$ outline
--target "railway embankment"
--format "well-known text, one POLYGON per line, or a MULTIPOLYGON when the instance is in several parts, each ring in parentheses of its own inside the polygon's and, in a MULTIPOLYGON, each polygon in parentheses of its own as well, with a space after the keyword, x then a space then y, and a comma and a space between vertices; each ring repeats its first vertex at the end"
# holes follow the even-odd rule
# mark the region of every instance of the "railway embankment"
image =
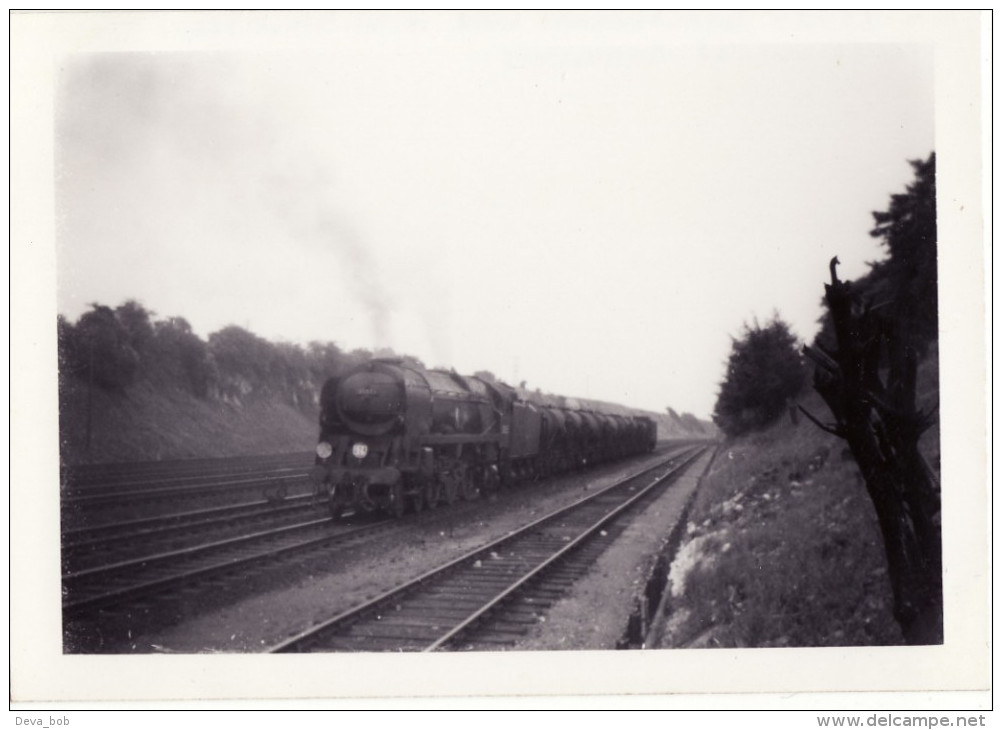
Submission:
POLYGON ((124 392, 111 392, 97 387, 90 389, 82 382, 69 382, 60 392, 60 427, 61 451, 64 463, 77 464, 274 454, 309 450, 316 439, 316 412, 298 408, 279 395, 255 394, 239 402, 197 397, 178 388, 160 387, 148 382, 137 383, 124 392))
POLYGON ((668 576, 665 625, 660 642, 662 648, 686 648, 863 645, 902 643, 891 613, 891 598, 878 527, 854 463, 842 456, 842 447, 807 422, 796 425, 785 423, 764 434, 726 444, 704 480, 668 576))
MULTIPOLYGON (((766 430, 724 443, 701 483, 668 576, 663 612, 664 626, 656 647, 665 648, 889 645, 904 643, 892 613, 892 598, 880 530, 861 475, 844 442, 803 419, 790 416, 766 430)), ((938 366, 934 356, 920 367, 920 405, 927 407, 938 399, 938 366)), ((939 471, 939 429, 935 427, 925 434, 920 445, 929 463, 939 471)), ((824 403, 811 391, 801 397, 802 406, 827 421, 824 403)))
MULTIPOLYGON (((181 388, 141 380, 120 393, 90 386, 79 378, 67 377, 60 389, 60 441, 63 462, 69 465, 281 454, 311 450, 317 439, 317 410, 313 405, 291 403, 287 393, 274 389, 270 392, 251 392, 240 398, 198 397, 181 388)), ((680 417, 673 413, 649 414, 658 423, 659 439, 706 438, 713 433, 713 427, 686 414, 680 417)))

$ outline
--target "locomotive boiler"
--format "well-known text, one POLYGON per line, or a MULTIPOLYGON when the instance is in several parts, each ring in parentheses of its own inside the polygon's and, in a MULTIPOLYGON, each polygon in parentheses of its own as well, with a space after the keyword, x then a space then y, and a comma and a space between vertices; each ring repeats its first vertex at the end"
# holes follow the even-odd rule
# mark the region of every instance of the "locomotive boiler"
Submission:
POLYGON ((320 401, 320 434, 311 476, 316 492, 324 496, 335 519, 348 511, 382 510, 399 517, 408 509, 415 512, 463 499, 472 500, 503 485, 652 449, 656 440, 656 424, 648 418, 606 415, 583 410, 527 402, 507 385, 449 371, 422 369, 395 359, 375 359, 323 384, 320 401))

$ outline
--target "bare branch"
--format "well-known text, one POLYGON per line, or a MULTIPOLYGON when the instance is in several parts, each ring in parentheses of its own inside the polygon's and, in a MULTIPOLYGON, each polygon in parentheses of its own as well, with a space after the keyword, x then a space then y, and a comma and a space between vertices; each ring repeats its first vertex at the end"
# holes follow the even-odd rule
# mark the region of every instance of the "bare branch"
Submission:
POLYGON ((832 285, 837 285, 839 282, 836 271, 836 267, 840 264, 839 258, 835 255, 830 261, 829 266, 832 285))
POLYGON ((798 409, 812 422, 819 428, 824 431, 831 434, 844 439, 845 435, 841 429, 836 425, 827 425, 822 423, 807 410, 802 406, 798 405, 798 409))
POLYGON ((829 356, 825 352, 804 344, 803 352, 806 356, 828 372, 834 375, 839 372, 839 367, 836 361, 829 356))

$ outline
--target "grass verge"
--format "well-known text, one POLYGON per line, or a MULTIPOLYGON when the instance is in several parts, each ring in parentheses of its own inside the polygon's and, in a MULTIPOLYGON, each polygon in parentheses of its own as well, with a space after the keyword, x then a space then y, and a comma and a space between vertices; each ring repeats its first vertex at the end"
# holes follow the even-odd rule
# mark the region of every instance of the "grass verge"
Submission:
MULTIPOLYGON (((892 599, 881 534, 862 476, 843 441, 822 431, 805 419, 785 417, 767 430, 726 443, 706 475, 694 504, 681 546, 670 568, 670 613, 661 647, 746 647, 888 645, 904 643, 892 613, 892 599)), ((920 370, 920 405, 930 407, 937 397, 938 370, 934 359, 920 370)), ((938 429, 931 429, 920 445, 934 467, 939 459, 938 429)), ((801 403, 816 416, 828 416, 821 398, 812 392, 803 395, 801 403)))

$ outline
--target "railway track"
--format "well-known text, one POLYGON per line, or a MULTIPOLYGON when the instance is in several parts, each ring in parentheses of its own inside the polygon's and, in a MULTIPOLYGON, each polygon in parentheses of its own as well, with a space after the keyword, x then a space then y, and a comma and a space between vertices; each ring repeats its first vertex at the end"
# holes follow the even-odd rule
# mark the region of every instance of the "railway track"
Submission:
POLYGON ((167 512, 225 506, 235 501, 248 502, 257 498, 275 501, 286 497, 304 495, 312 490, 307 476, 313 460, 308 452, 260 457, 249 457, 94 465, 64 468, 60 488, 63 532, 115 522, 122 522, 162 516, 167 512))
POLYGON ((397 524, 389 518, 354 527, 335 523, 326 517, 194 546, 69 572, 62 576, 64 617, 76 617, 105 608, 116 608, 211 579, 235 575, 243 576, 278 559, 366 539, 397 524))
POLYGON ((79 491, 116 485, 129 485, 140 486, 162 482, 170 483, 189 478, 199 479, 278 471, 311 463, 313 458, 313 452, 296 452, 294 453, 251 456, 112 463, 70 466, 63 469, 61 483, 69 489, 79 491))
POLYGON ((71 572, 123 561, 128 557, 134 558, 174 550, 195 542, 235 535, 250 528, 284 525, 319 511, 313 495, 300 495, 277 501, 266 500, 172 514, 67 530, 62 534, 62 557, 64 570, 71 572))
POLYGON ((587 569, 631 515, 654 499, 679 475, 705 452, 705 447, 697 447, 554 512, 517 531, 424 574, 410 582, 306 630, 269 649, 274 653, 323 651, 430 651, 512 643, 525 633, 550 603, 558 599, 587 569))
POLYGON ((191 498, 195 499, 237 492, 268 491, 289 493, 308 488, 308 468, 300 467, 295 469, 286 469, 281 472, 259 473, 248 476, 225 475, 217 477, 204 477, 192 478, 186 483, 164 486, 164 482, 155 482, 156 486, 137 487, 134 482, 126 486, 99 488, 66 492, 62 496, 62 504, 72 510, 133 505, 139 503, 176 502, 180 499, 191 498))

